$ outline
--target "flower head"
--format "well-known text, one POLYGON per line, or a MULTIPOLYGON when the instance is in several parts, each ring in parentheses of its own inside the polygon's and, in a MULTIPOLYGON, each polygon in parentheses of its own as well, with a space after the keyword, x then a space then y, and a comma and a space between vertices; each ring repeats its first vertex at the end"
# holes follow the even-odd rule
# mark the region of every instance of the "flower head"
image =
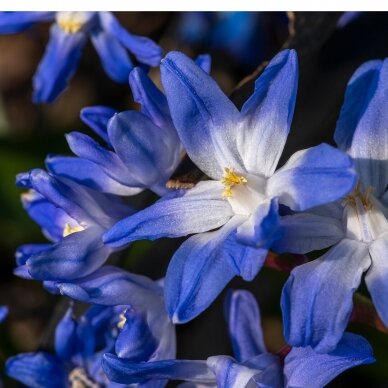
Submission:
POLYGON ((240 275, 246 280, 252 280, 260 269, 270 246, 281 237, 278 208, 280 203, 294 210, 302 210, 340 198, 352 189, 356 180, 350 158, 343 153, 325 144, 295 153, 283 167, 275 171, 288 135, 295 104, 298 74, 297 59, 294 51, 286 50, 276 56, 256 82, 255 90, 240 112, 218 87, 214 80, 192 61, 181 53, 173 52, 167 55, 161 65, 162 79, 173 122, 186 152, 196 164, 210 179, 199 183, 191 189, 177 193, 168 194, 152 206, 118 223, 104 235, 105 244, 112 247, 120 247, 139 239, 153 239, 165 236, 174 237, 196 234, 187 240, 176 252, 167 271, 165 292, 168 311, 176 323, 188 321, 203 311, 234 276, 240 275))
POLYGON ((51 102, 66 88, 77 67, 81 57, 82 51, 89 37, 99 56, 103 67, 108 76, 114 81, 123 83, 127 82, 129 73, 134 66, 128 54, 127 49, 141 63, 153 66, 157 66, 161 60, 162 50, 152 39, 131 34, 121 26, 117 19, 109 12, 2 12, 0 16, 0 34, 7 34, 21 31, 40 21, 54 21, 50 30, 50 39, 43 58, 34 77, 34 93, 33 98, 36 103, 51 102))

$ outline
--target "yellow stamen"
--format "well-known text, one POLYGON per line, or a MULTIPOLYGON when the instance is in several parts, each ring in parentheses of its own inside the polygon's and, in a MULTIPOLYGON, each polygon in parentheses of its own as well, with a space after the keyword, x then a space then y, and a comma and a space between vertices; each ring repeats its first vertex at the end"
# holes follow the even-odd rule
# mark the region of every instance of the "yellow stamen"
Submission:
POLYGON ((100 386, 91 380, 84 369, 79 367, 75 367, 70 373, 69 376, 69 380, 71 388, 97 388, 100 386))
POLYGON ((84 23, 81 22, 76 20, 63 19, 59 19, 61 20, 58 20, 58 24, 63 31, 70 34, 74 34, 80 31, 82 28, 84 24, 84 23))
POLYGON ((349 205, 355 208, 356 208, 356 200, 358 197, 364 207, 367 211, 372 210, 373 206, 373 204, 369 196, 373 193, 374 189, 373 187, 369 187, 363 192, 361 188, 360 182, 358 182, 355 188, 352 193, 345 197, 343 204, 344 206, 349 205))
POLYGON ((120 320, 119 321, 117 324, 117 326, 119 329, 123 329, 124 326, 126 322, 125 312, 127 311, 125 311, 119 315, 120 320))
POLYGON ((242 175, 240 175, 236 174, 232 168, 225 168, 223 178, 221 181, 225 188, 222 195, 225 199, 226 198, 233 196, 232 189, 235 185, 243 184, 247 183, 247 179, 242 175))
POLYGON ((68 223, 66 223, 63 232, 63 237, 65 237, 73 233, 79 232, 84 230, 84 228, 83 227, 78 225, 74 226, 72 226, 68 223))

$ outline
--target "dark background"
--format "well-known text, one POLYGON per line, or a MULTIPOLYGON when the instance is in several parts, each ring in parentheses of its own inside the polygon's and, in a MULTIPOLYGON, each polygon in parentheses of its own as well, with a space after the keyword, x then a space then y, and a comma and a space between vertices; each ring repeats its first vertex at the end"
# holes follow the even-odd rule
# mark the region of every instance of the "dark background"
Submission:
MULTIPOLYGON (((0 363, 15 353, 50 347, 53 328, 68 302, 45 292, 40 283, 18 279, 12 275, 15 248, 20 244, 45 241, 38 227, 26 215, 20 204, 20 190, 13 185, 16 173, 43 166, 44 157, 49 153, 69 154, 63 134, 75 129, 91 133, 78 118, 81 107, 93 105, 109 105, 120 111, 135 107, 129 87, 111 82, 103 72, 96 54, 90 44, 86 49, 79 68, 69 87, 53 104, 36 106, 31 103, 31 79, 47 42, 49 24, 43 23, 23 33, 0 37, 0 251, 2 255, 0 262, 0 303, 10 307, 9 317, 0 327, 0 363)), ((261 13, 255 15, 255 27, 252 31, 248 61, 231 47, 225 47, 225 42, 210 41, 206 38, 223 14, 214 17, 203 38, 195 42, 185 39, 187 16, 180 13, 129 13, 117 13, 120 20, 131 32, 152 37, 161 44, 165 51, 180 50, 193 57, 200 53, 211 53, 213 60, 212 74, 239 107, 253 90, 253 81, 260 72, 260 65, 283 47, 292 47, 298 51, 300 66, 300 78, 297 102, 293 123, 282 161, 286 160, 296 150, 315 145, 323 141, 332 143, 332 136, 343 99, 346 84, 357 67, 365 61, 388 56, 388 15, 384 13, 364 13, 344 28, 336 28, 340 13, 261 13)), ((189 324, 178 327, 178 358, 202 359, 215 354, 230 354, 231 350, 222 314, 222 295, 206 312, 189 324)), ((230 286, 252 289, 260 303, 266 343, 270 351, 276 352, 284 345, 279 300, 282 285, 287 275, 265 268, 251 284, 235 279, 230 286)), ((388 336, 362 325, 351 325, 350 329, 365 336, 373 346, 377 360, 375 364, 359 367, 342 374, 329 386, 336 387, 388 387, 388 336)), ((118 258, 123 267, 131 271, 144 274, 156 279, 164 275, 169 259, 181 240, 160 240, 156 242, 137 242, 118 258)), ((136 202, 146 205, 152 196, 145 192, 136 202)), ((158 70, 153 69, 150 75, 158 83, 158 70)), ((5 379, 5 387, 18 385, 5 379)))

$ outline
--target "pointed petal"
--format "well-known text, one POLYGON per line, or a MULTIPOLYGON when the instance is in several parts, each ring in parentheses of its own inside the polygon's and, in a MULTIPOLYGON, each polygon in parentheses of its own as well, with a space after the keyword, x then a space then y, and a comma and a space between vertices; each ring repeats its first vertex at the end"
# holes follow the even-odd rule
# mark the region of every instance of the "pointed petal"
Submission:
POLYGON ((115 37, 136 57, 139 62, 147 64, 154 67, 159 65, 163 52, 162 48, 152 40, 146 37, 131 34, 124 28, 120 24, 111 12, 99 12, 100 21, 102 26, 105 31, 115 37))
POLYGON ((90 137, 80 132, 72 132, 66 135, 66 139, 72 152, 81 158, 86 159, 100 166, 107 175, 108 175, 113 179, 125 185, 126 184, 132 187, 137 187, 136 177, 133 178, 128 169, 119 157, 119 156, 112 151, 106 149, 90 137))
POLYGON ((129 76, 129 82, 133 95, 134 100, 141 105, 141 112, 148 116, 156 126, 163 128, 170 128, 175 132, 169 110, 166 98, 147 75, 140 67, 135 67, 129 76))
POLYGON ((103 67, 108 76, 114 81, 121 83, 126 83, 128 79, 128 76, 133 67, 133 64, 129 57, 125 48, 116 38, 102 30, 97 30, 91 32, 91 40, 100 58, 103 67))
POLYGON ((24 244, 26 245, 19 246, 16 251, 15 254, 17 265, 24 265, 29 257, 34 254, 45 250, 51 247, 53 245, 51 244, 24 244))
POLYGON ((149 328, 145 317, 130 311, 124 313, 126 321, 115 343, 115 352, 120 358, 124 358, 133 362, 148 361, 151 356, 157 348, 157 342, 149 328))
POLYGON ((97 304, 110 306, 117 305, 130 305, 134 310, 143 311, 149 307, 159 306, 161 303, 162 290, 155 282, 143 276, 129 273, 112 266, 104 266, 88 276, 68 283, 64 282, 58 282, 54 285, 61 294, 82 302, 93 304, 97 304))
POLYGON ((181 140, 189 156, 201 170, 214 179, 221 179, 225 167, 234 169, 240 172, 245 172, 236 144, 237 128, 239 113, 237 109, 221 90, 214 80, 190 59, 182 53, 176 52, 170 52, 163 60, 161 66, 161 73, 162 81, 169 105, 172 118, 181 140))
POLYGON ((380 196, 386 189, 388 182, 388 170, 387 166, 388 154, 388 134, 387 130, 388 122, 388 115, 386 106, 386 91, 388 87, 388 60, 381 61, 376 60, 365 63, 357 70, 349 82, 346 90, 345 99, 337 125, 334 138, 340 148, 348 152, 354 159, 356 168, 360 175, 361 181, 366 188, 370 186, 374 187, 376 196, 380 196))
POLYGON ((110 229, 104 235, 104 242, 110 246, 115 247, 123 246, 137 240, 146 239, 152 240, 164 237, 175 237, 184 236, 194 233, 200 233, 217 228, 223 225, 232 217, 233 213, 228 201, 222 199, 223 186, 220 182, 208 181, 198 183, 193 189, 187 190, 181 197, 174 197, 174 192, 172 200, 167 196, 146 209, 135 214, 119 222, 110 229))
POLYGON ((167 310, 174 323, 184 323, 189 321, 204 311, 215 299, 231 279, 239 273, 233 259, 230 255, 228 250, 224 248, 225 241, 233 230, 235 230, 238 220, 232 219, 228 224, 216 231, 195 235, 186 240, 176 252, 173 257, 170 263, 166 274, 165 285, 165 298, 167 310))
POLYGON ((80 59, 83 48, 86 42, 86 36, 83 31, 72 34, 65 33, 58 25, 54 24, 50 30, 50 39, 43 58, 34 76, 33 82, 34 86, 34 92, 33 99, 35 103, 51 102, 65 89, 76 70, 80 59))
POLYGON ((30 256, 26 263, 30 274, 33 278, 41 280, 70 280, 79 278, 87 275, 91 273, 101 266, 107 259, 112 250, 103 245, 101 238, 103 230, 98 227, 90 227, 82 231, 70 234, 61 241, 55 244, 51 248, 37 254, 30 256))
POLYGON ((210 74, 211 70, 211 64, 212 60, 210 55, 208 54, 201 54, 200 56, 199 54, 195 60, 195 63, 200 67, 208 74, 210 74))
POLYGON ((188 360, 167 360, 152 362, 141 362, 137 363, 129 362, 114 355, 109 353, 104 355, 102 362, 103 369, 110 380, 118 383, 125 384, 144 383, 148 380, 160 380, 164 379, 194 381, 195 382, 210 383, 215 381, 214 375, 206 365, 206 361, 188 360))
POLYGON ((295 268, 283 289, 281 301, 284 325, 284 334, 288 343, 293 346, 311 346, 318 352, 329 352, 334 350, 341 339, 348 322, 353 306, 352 297, 360 283, 362 274, 370 266, 370 260, 366 244, 354 240, 344 239, 326 253, 321 258, 295 268))
POLYGON ((55 330, 55 351, 58 356, 64 361, 71 361, 71 358, 76 354, 78 347, 77 326, 77 322, 73 316, 73 309, 71 305, 61 320, 58 324, 55 330))
POLYGON ((7 375, 32 388, 40 388, 44 387, 51 388, 66 388, 67 384, 67 375, 63 363, 56 357, 48 353, 42 352, 36 353, 23 353, 8 359, 5 366, 5 370, 7 375))
POLYGON ((381 318, 385 325, 388 326, 388 308, 387 304, 388 290, 388 235, 386 234, 369 244, 369 252, 372 260, 371 265, 366 275, 365 280, 368 289, 380 318, 381 318))
POLYGON ((55 175, 70 179, 80 184, 97 191, 124 196, 132 196, 142 191, 142 188, 131 187, 124 185, 106 174, 101 166, 84 158, 57 156, 49 155, 45 161, 46 166, 49 171, 55 175))
POLYGON ((62 239, 65 224, 75 222, 72 218, 61 209, 55 206, 40 194, 34 190, 30 190, 26 193, 22 194, 22 203, 24 208, 28 214, 36 223, 42 227, 43 234, 52 241, 58 241, 62 239))
POLYGON ((255 82, 255 90, 251 97, 246 101, 241 111, 244 120, 242 129, 239 134, 238 141, 238 147, 246 168, 249 172, 261 174, 268 177, 272 175, 275 170, 283 150, 290 128, 295 105, 298 79, 298 64, 296 52, 292 50, 284 50, 274 57, 266 68, 264 72, 255 82))
POLYGON ((266 352, 261 325, 261 319, 259 307, 252 293, 245 290, 237 290, 228 293, 227 297, 224 302, 224 308, 226 320, 228 324, 229 333, 235 357, 239 362, 244 361, 266 352))
MULTIPOLYGON (((110 121, 108 127, 108 135, 113 148, 123 163, 127 166, 135 180, 143 187, 151 187, 157 185, 164 185, 167 180, 173 172, 178 164, 180 147, 177 147, 177 142, 171 140, 171 132, 169 128, 165 129, 156 126, 148 117, 141 113, 134 111, 126 111, 115 115, 110 121)), ((175 140, 176 136, 173 134, 175 140)))
POLYGON ((278 212, 279 208, 277 199, 271 199, 260 204, 249 218, 237 228, 237 239, 243 244, 249 245, 254 247, 269 248, 272 242, 280 237, 278 225, 279 225, 279 216, 278 212))
POLYGON ((35 169, 30 171, 29 175, 31 184, 33 188, 51 203, 79 222, 86 222, 90 220, 90 215, 87 213, 82 205, 81 193, 76 191, 72 188, 41 169, 35 169))
POLYGON ((356 174, 352 167, 352 161, 347 155, 336 149, 326 144, 319 144, 321 145, 304 150, 296 152, 281 169, 280 169, 269 179, 267 190, 269 196, 274 197, 279 197, 279 203, 283 204, 294 210, 303 210, 337 200, 343 197, 352 189, 356 182, 356 174))
POLYGON ((309 213, 300 213, 288 216, 281 217, 280 222, 280 226, 282 233, 281 238, 273 243, 271 248, 278 253, 289 253, 304 254, 313 251, 327 248, 339 242, 345 235, 344 225, 341 220, 334 218, 309 213))
POLYGON ((33 23, 41 21, 51 21, 56 17, 54 12, 19 12, 0 12, 0 34, 13 34, 24 30, 28 28, 33 25, 33 23))
POLYGON ((285 361, 284 372, 287 382, 286 387, 299 387, 320 388, 326 385, 342 372, 353 367, 374 362, 373 351, 368 342, 362 337, 358 335, 349 333, 345 333, 343 337, 334 350, 327 354, 320 354, 315 352, 311 347, 299 348, 292 348, 291 352, 286 356, 285 361))
POLYGON ((108 143, 109 141, 107 134, 107 126, 110 119, 117 111, 109 107, 103 106, 91 106, 81 109, 80 116, 81 120, 87 125, 98 135, 108 143))

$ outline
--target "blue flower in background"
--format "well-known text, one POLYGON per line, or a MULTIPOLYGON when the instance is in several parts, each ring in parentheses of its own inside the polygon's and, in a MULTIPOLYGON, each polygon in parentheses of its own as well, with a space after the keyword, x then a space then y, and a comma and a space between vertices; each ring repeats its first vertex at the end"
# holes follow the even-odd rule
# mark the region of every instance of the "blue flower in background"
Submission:
POLYGON ((205 361, 179 360, 167 360, 155 362, 133 362, 123 359, 112 354, 105 354, 103 361, 103 368, 111 380, 123 384, 143 383, 144 381, 165 379, 189 381, 199 386, 227 388, 238 388, 262 386, 275 388, 292 387, 303 387, 320 388, 327 384, 339 374, 349 368, 359 365, 373 362, 372 349, 366 340, 356 334, 346 333, 337 348, 329 354, 317 354, 310 348, 292 348, 283 360, 280 354, 271 354, 266 350, 260 323, 260 311, 253 295, 247 291, 239 290, 229 294, 225 306, 225 313, 235 358, 228 356, 220 356, 210 357, 205 361))
POLYGON ((9 34, 24 30, 37 22, 56 20, 50 30, 50 39, 43 58, 33 79, 34 90, 33 99, 35 103, 51 102, 65 89, 76 70, 84 47, 89 36, 100 58, 104 70, 111 79, 117 82, 126 83, 130 72, 134 66, 127 51, 134 55, 139 62, 152 66, 158 66, 162 55, 162 49, 155 42, 148 38, 131 34, 123 28, 113 14, 108 12, 2 12, 0 16, 0 34, 9 34))
MULTIPOLYGON (((92 306, 78 319, 74 318, 73 310, 71 306, 56 328, 55 337, 55 354, 42 351, 31 353, 23 353, 9 359, 6 364, 6 373, 10 376, 28 386, 34 388, 99 387, 117 387, 117 384, 109 382, 101 367, 101 360, 104 353, 113 352, 128 360, 139 361, 157 360, 160 356, 175 357, 175 334, 172 324, 166 332, 160 307, 156 311, 146 310, 161 305, 160 291, 152 281, 135 275, 131 275, 134 282, 138 282, 137 289, 139 298, 150 302, 140 310, 136 307, 126 305, 116 306, 92 306), (165 330, 155 331, 156 321, 148 319, 156 314, 160 317, 158 324, 165 330), (158 292, 153 292, 146 287, 154 287, 158 292), (167 337, 155 337, 154 334, 167 335, 167 337)), ((164 385, 151 384, 153 388, 160 387, 164 385)), ((124 287, 124 292, 129 287, 124 287)))
POLYGON ((112 248, 105 246, 102 241, 102 233, 123 217, 133 213, 133 209, 120 202, 120 198, 116 198, 96 192, 64 178, 56 177, 40 169, 34 169, 28 173, 18 174, 17 181, 19 186, 29 189, 28 193, 22 194, 22 203, 31 218, 40 225, 45 236, 53 242, 52 244, 29 244, 19 247, 16 256, 18 266, 15 271, 18 276, 42 280, 66 280, 79 278, 91 273, 101 266, 112 252, 112 248))
MULTIPOLYGON (((176 354, 176 348, 175 327, 166 314, 163 299, 163 289, 162 282, 155 282, 144 276, 129 273, 116 267, 104 266, 85 278, 69 282, 45 282, 46 288, 53 293, 58 293, 82 302, 106 306, 119 306, 117 308, 127 307, 124 314, 126 324, 116 341, 115 352, 119 357, 131 362, 154 361, 175 358, 176 354)), ((149 382, 153 388, 165 386, 166 381, 149 382)))
POLYGON ((297 251, 301 253, 323 248, 336 243, 329 251, 318 259, 300 266, 293 270, 291 275, 283 290, 282 305, 286 339, 291 344, 297 346, 313 346, 317 351, 326 352, 334 349, 347 326, 353 305, 353 294, 359 286, 365 271, 365 282, 378 313, 384 324, 388 327, 388 222, 387 218, 388 212, 388 118, 387 101, 388 79, 388 61, 375 60, 366 63, 357 70, 349 82, 345 96, 345 100, 337 125, 334 138, 339 148, 345 151, 353 158, 359 181, 354 191, 340 202, 315 209, 313 214, 309 213, 288 217, 290 231, 285 233, 286 238, 278 244, 286 251, 297 251))
POLYGON ((275 171, 289 132, 295 102, 298 76, 297 59, 294 51, 285 50, 275 57, 258 80, 253 94, 240 111, 234 105, 222 92, 212 78, 185 55, 175 52, 169 54, 161 63, 162 80, 173 121, 185 150, 198 167, 212 179, 198 183, 192 190, 168 194, 155 204, 131 217, 121 221, 104 234, 104 241, 110 247, 121 247, 137 240, 184 236, 195 233, 176 252, 169 266, 166 277, 165 295, 168 312, 176 323, 189 321, 204 310, 234 276, 239 275, 246 280, 252 280, 260 269, 272 243, 281 237, 278 211, 279 203, 295 210, 302 210, 338 199, 351 190, 355 182, 355 175, 350 158, 341 152, 325 144, 295 153, 281 169, 275 171))
MULTIPOLYGON (((129 81, 135 101, 141 105, 141 112, 133 111, 116 112, 111 108, 99 106, 84 108, 81 112, 81 118, 106 144, 105 148, 85 134, 74 132, 67 135, 67 140, 71 149, 78 157, 49 156, 46 161, 47 168, 54 174, 68 178, 96 190, 119 195, 134 195, 147 188, 160 195, 167 192, 166 183, 178 165, 181 160, 183 149, 176 130, 172 121, 166 98, 141 68, 135 68, 130 74, 129 81)), ((210 73, 210 55, 200 55, 195 62, 206 71, 210 73)))

